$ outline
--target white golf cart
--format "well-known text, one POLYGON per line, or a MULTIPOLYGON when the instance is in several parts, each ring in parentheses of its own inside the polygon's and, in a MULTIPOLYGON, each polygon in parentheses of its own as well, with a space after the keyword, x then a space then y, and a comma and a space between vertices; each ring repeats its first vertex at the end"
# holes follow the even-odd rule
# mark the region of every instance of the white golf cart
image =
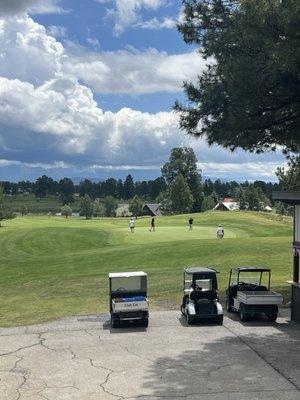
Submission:
POLYGON ((190 267, 184 269, 183 288, 183 298, 181 308, 181 312, 186 318, 188 324, 191 324, 197 320, 204 319, 211 319, 222 325, 223 323, 223 309, 218 299, 217 272, 214 268, 208 267, 190 267))
POLYGON ((149 313, 149 305, 147 297, 147 274, 141 270, 136 272, 109 273, 109 290, 110 304, 111 326, 115 328, 119 327, 122 321, 135 322, 139 322, 141 326, 148 327, 149 313))
POLYGON ((251 317, 256 317, 264 314, 270 321, 276 322, 278 311, 278 305, 282 305, 283 299, 281 294, 270 291, 271 271, 269 268, 252 267, 237 267, 231 269, 230 274, 227 292, 227 312, 238 312, 240 317, 241 321, 246 321, 251 317))

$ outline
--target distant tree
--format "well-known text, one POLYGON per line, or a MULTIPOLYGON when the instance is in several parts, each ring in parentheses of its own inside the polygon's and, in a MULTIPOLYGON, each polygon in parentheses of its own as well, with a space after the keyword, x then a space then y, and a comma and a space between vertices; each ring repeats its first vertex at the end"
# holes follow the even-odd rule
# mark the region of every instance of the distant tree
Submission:
POLYGON ((96 200, 93 204, 93 216, 97 217, 101 217, 105 216, 105 208, 103 204, 98 200, 96 200))
POLYGON ((288 191, 300 191, 300 156, 296 156, 298 157, 291 158, 289 162, 288 163, 288 168, 278 168, 276 174, 278 178, 280 184, 283 190, 288 191))
POLYGON ((169 186, 178 175, 182 175, 184 179, 186 179, 188 185, 192 193, 193 198, 193 202, 192 207, 193 211, 200 211, 201 206, 199 202, 199 199, 201 191, 201 175, 197 168, 197 159, 193 149, 185 147, 181 147, 179 148, 173 148, 168 162, 164 164, 161 170, 163 176, 168 184, 169 186))
POLYGON ((69 205, 65 204, 62 208, 61 206, 61 213, 64 217, 65 216, 66 219, 70 216, 72 215, 72 209, 69 205))
POLYGON ((160 205, 160 208, 162 212, 162 213, 167 215, 172 213, 172 202, 170 196, 170 192, 167 190, 165 190, 160 193, 156 199, 157 203, 161 204, 160 205))
POLYGON ((203 203, 205 199, 205 197, 204 192, 201 192, 199 198, 200 207, 200 211, 203 212, 203 203))
POLYGON ((167 190, 167 187, 165 179, 163 177, 159 177, 154 180, 151 180, 147 182, 148 193, 147 191, 146 193, 151 199, 155 199, 161 192, 167 190))
POLYGON ((45 175, 44 175, 36 179, 35 186, 35 195, 40 198, 44 198, 45 197, 52 192, 53 187, 54 183, 53 179, 45 175))
POLYGON ((91 218, 93 214, 93 203, 89 195, 87 194, 82 198, 81 199, 80 210, 80 214, 81 216, 85 216, 86 219, 91 218))
POLYGON ((299 76, 299 51, 300 43, 299 28, 300 0, 200 0, 185 0, 182 22, 178 25, 185 42, 199 47, 199 53, 207 62, 208 66, 199 75, 196 83, 184 82, 184 88, 188 101, 184 105, 176 103, 174 109, 180 113, 180 127, 195 137, 205 137, 209 144, 217 144, 232 150, 239 147, 245 150, 259 152, 274 150, 280 145, 285 152, 299 152, 300 141, 299 128, 300 109, 299 104, 300 81, 299 76))
POLYGON ((139 197, 136 195, 130 200, 129 205, 129 210, 132 214, 133 215, 137 217, 143 214, 143 204, 139 197))
POLYGON ((92 198, 96 197, 95 196, 95 188, 93 182, 88 179, 85 179, 79 183, 79 193, 80 197, 84 197, 86 193, 87 194, 92 198))
POLYGON ((190 212, 194 202, 193 196, 186 179, 180 174, 171 182, 170 188, 170 197, 172 205, 172 211, 175 213, 185 213, 190 212))
POLYGON ((115 212, 116 217, 129 217, 133 215, 130 211, 128 205, 123 205, 125 206, 118 207, 115 212))
POLYGON ((28 214, 28 209, 26 205, 24 203, 22 206, 21 204, 20 211, 21 215, 23 216, 28 214))
POLYGON ((134 182, 132 176, 129 174, 126 178, 124 184, 124 199, 127 200, 133 197, 134 193, 134 182))
POLYGON ((123 183, 121 179, 119 179, 117 183, 117 189, 116 187, 117 192, 117 196, 119 199, 123 199, 124 197, 124 187, 123 183))
POLYGON ((103 199, 103 203, 105 210, 105 214, 107 217, 111 217, 115 216, 115 213, 118 207, 118 200, 111 196, 107 196, 103 199))
POLYGON ((252 184, 246 188, 244 192, 246 204, 247 204, 249 210, 259 210, 261 206, 260 205, 260 197, 256 187, 252 184))
POLYGON ((1 223, 4 220, 11 219, 15 218, 15 214, 12 211, 10 207, 6 201, 4 193, 4 190, 2 186, 0 186, 0 227, 2 226, 1 223))
POLYGON ((239 205, 239 209, 241 210, 245 210, 247 207, 246 199, 245 194, 244 188, 240 186, 236 191, 235 199, 239 205))
POLYGON ((213 210, 213 209, 216 205, 214 197, 212 195, 208 195, 210 196, 205 197, 203 201, 201 211, 204 211, 202 212, 213 210))
POLYGON ((59 185, 58 185, 60 197, 61 201, 63 205, 73 203, 74 201, 74 186, 73 182, 70 178, 66 178, 66 177, 59 181, 59 185))

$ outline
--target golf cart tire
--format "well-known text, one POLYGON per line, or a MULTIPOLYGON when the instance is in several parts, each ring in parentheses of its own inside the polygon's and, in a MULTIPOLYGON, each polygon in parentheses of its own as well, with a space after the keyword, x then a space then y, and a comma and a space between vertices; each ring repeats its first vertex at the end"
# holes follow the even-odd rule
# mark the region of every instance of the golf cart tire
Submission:
POLYGON ((248 321, 249 319, 249 314, 245 312, 245 307, 243 306, 241 306, 239 310, 239 316, 241 321, 244 322, 248 321))
POLYGON ((222 315, 218 315, 217 319, 217 323, 220 325, 223 325, 223 313, 222 315))
POLYGON ((268 321, 272 322, 276 322, 277 318, 277 312, 275 315, 275 313, 273 314, 268 314, 267 317, 268 321))
POLYGON ((181 313, 184 317, 185 315, 185 309, 183 305, 181 305, 181 313))
POLYGON ((114 329, 116 329, 120 327, 120 321, 114 318, 112 318, 111 321, 111 327, 114 329))
POLYGON ((188 325, 192 325, 194 322, 194 318, 190 315, 188 311, 186 313, 186 320, 188 325))
POLYGON ((141 326, 145 328, 147 328, 149 324, 149 319, 147 318, 142 318, 141 322, 141 326))
POLYGON ((228 313, 229 311, 229 313, 233 312, 233 311, 230 304, 229 298, 227 298, 226 305, 226 309, 228 313))

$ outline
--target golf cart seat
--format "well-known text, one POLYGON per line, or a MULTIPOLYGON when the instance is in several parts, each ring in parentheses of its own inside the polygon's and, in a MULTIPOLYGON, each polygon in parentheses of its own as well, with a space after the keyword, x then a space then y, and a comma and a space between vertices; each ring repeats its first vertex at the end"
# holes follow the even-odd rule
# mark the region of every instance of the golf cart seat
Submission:
POLYGON ((214 290, 194 290, 191 294, 190 296, 192 300, 196 302, 199 300, 207 299, 208 301, 217 300, 218 296, 216 291, 214 290))
POLYGON ((246 283, 242 282, 238 284, 238 288, 237 290, 245 292, 250 291, 267 291, 267 290, 266 286, 253 284, 251 283, 246 283))

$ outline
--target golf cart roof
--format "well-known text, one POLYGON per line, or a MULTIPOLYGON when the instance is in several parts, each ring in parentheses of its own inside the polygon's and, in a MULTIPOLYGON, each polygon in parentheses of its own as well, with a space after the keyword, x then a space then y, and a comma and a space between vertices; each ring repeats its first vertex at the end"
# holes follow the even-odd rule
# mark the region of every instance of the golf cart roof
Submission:
POLYGON ((185 272, 189 274, 200 273, 212 273, 214 274, 219 272, 212 267, 188 267, 184 269, 185 272))
POLYGON ((147 276, 147 274, 145 272, 141 271, 135 271, 133 272, 129 272, 113 273, 109 273, 109 278, 125 278, 141 276, 147 276))
POLYGON ((235 267, 231 269, 231 271, 240 272, 270 272, 271 270, 270 268, 260 267, 235 267))

